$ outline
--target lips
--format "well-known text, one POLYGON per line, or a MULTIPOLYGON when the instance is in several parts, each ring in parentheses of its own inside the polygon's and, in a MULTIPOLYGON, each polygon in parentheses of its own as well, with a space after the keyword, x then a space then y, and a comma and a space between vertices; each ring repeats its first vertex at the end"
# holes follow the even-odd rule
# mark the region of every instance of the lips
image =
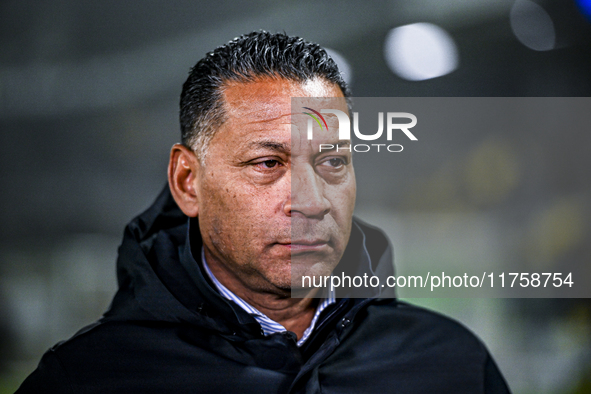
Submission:
POLYGON ((320 252, 325 251, 328 247, 328 241, 321 239, 303 239, 301 240, 295 240, 290 243, 282 244, 291 249, 292 254, 297 253, 316 252, 320 252))

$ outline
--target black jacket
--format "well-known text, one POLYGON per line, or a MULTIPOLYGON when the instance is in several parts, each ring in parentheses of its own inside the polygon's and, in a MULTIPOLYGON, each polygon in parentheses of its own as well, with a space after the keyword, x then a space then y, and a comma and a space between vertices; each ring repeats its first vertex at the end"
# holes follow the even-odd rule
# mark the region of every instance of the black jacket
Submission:
MULTIPOLYGON (((189 220, 180 212, 166 188, 151 208, 127 225, 117 264, 119 289, 108 312, 96 323, 83 329, 70 339, 54 346, 43 357, 37 369, 24 381, 17 393, 286 393, 507 393, 508 389, 494 362, 483 344, 463 326, 443 316, 391 299, 368 298, 364 299, 342 298, 324 311, 313 334, 302 347, 297 348, 294 334, 289 332, 263 336, 258 323, 244 311, 218 294, 203 275, 199 261, 201 242, 197 223, 189 220)), ((388 241, 380 231, 356 220, 346 255, 353 259, 365 260, 376 272, 392 266, 388 241)))

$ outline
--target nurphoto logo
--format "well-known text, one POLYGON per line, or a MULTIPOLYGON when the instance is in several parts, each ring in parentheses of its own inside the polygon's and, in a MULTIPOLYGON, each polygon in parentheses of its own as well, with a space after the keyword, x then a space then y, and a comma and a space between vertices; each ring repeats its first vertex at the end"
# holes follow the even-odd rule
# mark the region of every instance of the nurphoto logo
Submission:
MULTIPOLYGON (((313 129, 314 121, 318 124, 321 130, 328 129, 328 125, 322 114, 332 114, 336 116, 338 120, 338 132, 339 140, 351 140, 351 122, 348 114, 340 110, 334 109, 323 109, 317 111, 309 107, 302 107, 311 112, 302 112, 309 116, 307 128, 307 136, 308 140, 313 140, 313 129)), ((417 117, 411 113, 401 112, 386 112, 386 140, 391 142, 395 131, 400 131, 413 142, 418 140, 415 136, 409 129, 413 128, 417 123, 417 117), (411 121, 407 123, 394 123, 399 119, 407 119, 411 121)), ((397 153, 403 151, 403 146, 399 144, 373 143, 371 144, 358 144, 341 146, 332 144, 319 144, 319 151, 328 150, 346 150, 358 152, 367 152, 374 150, 380 152, 380 148, 385 147, 385 151, 397 153)), ((382 137, 384 133, 384 112, 378 112, 378 131, 372 134, 363 134, 359 129, 359 112, 353 112, 353 131, 355 135, 359 140, 368 141, 375 141, 382 137)))

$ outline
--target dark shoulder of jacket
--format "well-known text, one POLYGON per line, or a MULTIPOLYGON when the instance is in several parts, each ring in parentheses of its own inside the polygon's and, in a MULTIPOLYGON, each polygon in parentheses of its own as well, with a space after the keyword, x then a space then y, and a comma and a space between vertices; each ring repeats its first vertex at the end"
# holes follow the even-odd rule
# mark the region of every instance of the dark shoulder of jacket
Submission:
POLYGON ((483 392, 491 394, 511 393, 505 380, 484 343, 470 330, 461 323, 451 318, 431 310, 394 299, 376 299, 363 310, 360 319, 362 328, 364 323, 373 327, 370 331, 390 332, 387 339, 390 343, 397 342, 401 344, 400 350, 404 352, 410 351, 408 345, 414 350, 420 349, 430 355, 428 359, 435 363, 439 360, 442 364, 453 361, 456 368, 460 368, 462 363, 479 363, 482 376, 483 392))
POLYGON ((70 384, 70 380, 63 366, 55 352, 56 345, 44 354, 36 369, 28 376, 15 393, 16 394, 28 394, 51 393, 60 394, 64 393, 72 394, 74 391, 70 384))

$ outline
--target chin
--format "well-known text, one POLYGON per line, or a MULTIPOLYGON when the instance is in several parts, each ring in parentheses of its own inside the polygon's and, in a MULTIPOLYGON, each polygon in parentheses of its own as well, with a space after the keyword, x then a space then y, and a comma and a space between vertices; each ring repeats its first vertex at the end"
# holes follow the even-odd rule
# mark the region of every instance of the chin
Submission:
POLYGON ((296 278, 301 281, 301 276, 323 276, 331 274, 336 264, 329 261, 322 260, 320 261, 308 261, 304 259, 296 259, 294 258, 292 263, 290 275, 295 280, 296 278))
POLYGON ((270 284, 269 290, 280 290, 284 292, 291 292, 291 275, 292 277, 291 268, 291 262, 289 261, 282 261, 278 262, 276 261, 266 265, 266 267, 261 267, 257 270, 269 287, 270 284))

